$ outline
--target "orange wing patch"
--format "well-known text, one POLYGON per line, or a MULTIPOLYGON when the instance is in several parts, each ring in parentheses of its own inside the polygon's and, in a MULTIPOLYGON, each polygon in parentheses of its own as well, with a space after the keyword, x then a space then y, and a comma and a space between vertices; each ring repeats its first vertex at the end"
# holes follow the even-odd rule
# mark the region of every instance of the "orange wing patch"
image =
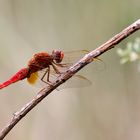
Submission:
POLYGON ((34 72, 36 73, 32 73, 28 79, 27 77, 27 81, 31 84, 35 84, 39 77, 38 74, 38 72, 34 72))

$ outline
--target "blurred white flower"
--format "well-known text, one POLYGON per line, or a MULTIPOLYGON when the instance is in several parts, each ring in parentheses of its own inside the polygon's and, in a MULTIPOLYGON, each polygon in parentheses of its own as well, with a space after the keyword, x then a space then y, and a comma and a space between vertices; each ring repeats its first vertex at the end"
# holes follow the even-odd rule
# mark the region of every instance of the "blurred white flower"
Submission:
MULTIPOLYGON (((117 53, 120 57, 120 63, 123 64, 129 62, 133 62, 139 60, 140 62, 140 38, 136 38, 134 42, 132 43, 133 42, 128 42, 125 49, 118 48, 117 51, 117 53)), ((139 61, 138 69, 140 69, 140 63, 139 61)))

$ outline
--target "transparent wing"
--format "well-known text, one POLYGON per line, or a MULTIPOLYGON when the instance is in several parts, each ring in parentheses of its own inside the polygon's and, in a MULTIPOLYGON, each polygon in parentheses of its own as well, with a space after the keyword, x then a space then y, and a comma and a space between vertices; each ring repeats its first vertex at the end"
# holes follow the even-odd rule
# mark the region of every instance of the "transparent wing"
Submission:
POLYGON ((77 50, 75 51, 64 52, 64 57, 62 61, 62 63, 71 64, 75 63, 77 61, 90 51, 86 50, 77 50))
MULTIPOLYGON (((47 68, 45 69, 44 69, 35 73, 31 74, 30 78, 27 79, 27 81, 31 84, 41 88, 41 87, 45 87, 47 85, 45 84, 50 84, 54 82, 60 75, 60 74, 55 73, 55 72, 52 67, 50 70, 49 79, 50 82, 47 81, 48 68, 47 68), (43 75, 44 76, 43 81, 42 79, 43 75), (45 76, 44 75, 44 73, 46 73, 45 76)), ((81 75, 74 75, 72 78, 58 88, 59 89, 73 88, 86 87, 91 85, 92 84, 90 80, 89 80, 85 77, 81 75)))
MULTIPOLYGON (((62 61, 62 64, 66 64, 67 68, 66 66, 65 69, 70 67, 71 66, 81 58, 88 53, 90 52, 87 50, 75 50, 77 51, 72 51, 66 52, 64 53, 64 57, 62 61)), ((99 71, 104 70, 105 66, 104 60, 103 62, 100 58, 95 58, 94 60, 93 58, 93 63, 95 71, 99 71)))
POLYGON ((58 89, 59 90, 60 88, 60 90, 68 88, 80 88, 87 87, 92 85, 92 82, 90 80, 85 77, 81 75, 74 75, 72 78, 67 81, 65 81, 67 82, 61 85, 60 86, 58 89))

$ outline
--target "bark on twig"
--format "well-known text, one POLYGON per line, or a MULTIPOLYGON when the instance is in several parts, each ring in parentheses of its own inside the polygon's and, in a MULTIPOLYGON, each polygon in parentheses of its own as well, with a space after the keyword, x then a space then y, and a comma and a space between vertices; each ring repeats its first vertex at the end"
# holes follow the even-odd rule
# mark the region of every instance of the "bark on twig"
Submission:
POLYGON ((27 113, 31 110, 41 101, 55 89, 60 85, 62 84, 70 78, 77 72, 81 69, 88 64, 93 61, 93 59, 99 56, 103 53, 114 47, 124 39, 134 32, 140 29, 140 19, 138 20, 126 28, 118 34, 116 35, 112 38, 107 41, 107 42, 100 46, 96 49, 85 55, 84 57, 71 67, 53 83, 53 86, 48 86, 44 89, 40 91, 37 95, 37 96, 24 106, 18 111, 15 113, 11 119, 3 129, 1 130, 0 135, 0 140, 2 140, 10 131, 27 113))

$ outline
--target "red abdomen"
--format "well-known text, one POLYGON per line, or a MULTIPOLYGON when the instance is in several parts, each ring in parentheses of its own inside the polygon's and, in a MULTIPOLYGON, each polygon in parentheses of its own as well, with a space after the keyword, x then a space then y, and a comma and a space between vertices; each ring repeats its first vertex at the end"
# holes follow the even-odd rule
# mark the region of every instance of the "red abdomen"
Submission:
POLYGON ((5 82, 1 84, 0 85, 0 89, 1 89, 11 84, 23 79, 27 77, 29 72, 29 69, 28 68, 24 68, 22 69, 15 74, 15 75, 5 82))

